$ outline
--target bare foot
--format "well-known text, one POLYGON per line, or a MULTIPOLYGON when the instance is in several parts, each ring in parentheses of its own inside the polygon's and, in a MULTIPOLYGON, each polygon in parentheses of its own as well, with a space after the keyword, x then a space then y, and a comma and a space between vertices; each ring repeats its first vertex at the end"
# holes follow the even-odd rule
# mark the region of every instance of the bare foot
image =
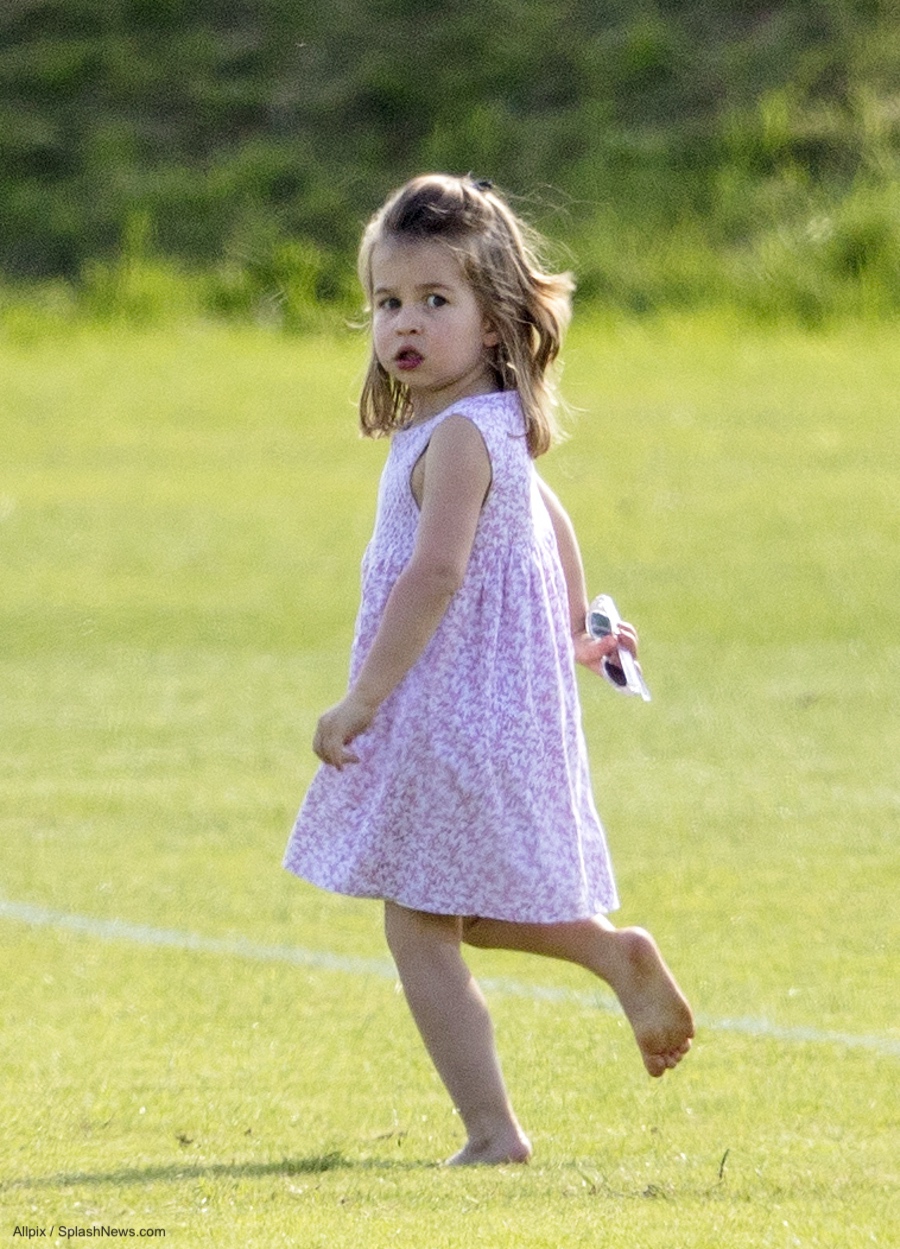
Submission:
POLYGON ((620 967, 614 982, 610 979, 633 1030, 646 1068, 651 1076, 660 1077, 669 1069, 674 1068, 690 1049, 694 1028, 690 1007, 665 963, 653 938, 642 928, 626 928, 615 932, 620 956, 620 967))
POLYGON ((485 1165, 497 1165, 507 1163, 527 1163, 531 1157, 532 1149, 530 1142, 521 1132, 515 1132, 501 1138, 479 1141, 470 1139, 463 1148, 446 1161, 448 1166, 485 1165))

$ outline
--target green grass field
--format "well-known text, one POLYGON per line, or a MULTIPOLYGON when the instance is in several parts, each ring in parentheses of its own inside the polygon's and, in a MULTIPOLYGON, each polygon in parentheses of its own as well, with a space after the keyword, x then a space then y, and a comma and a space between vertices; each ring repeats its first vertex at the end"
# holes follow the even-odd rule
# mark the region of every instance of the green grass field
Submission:
POLYGON ((0 1244, 26 1243, 21 1228, 46 1228, 44 1243, 68 1243, 77 1228, 159 1229, 178 1247, 623 1246, 629 1249, 896 1245, 898 1234, 897 826, 900 813, 900 608, 900 338, 890 327, 849 327, 821 337, 694 321, 578 326, 569 343, 565 379, 574 436, 543 463, 578 526, 593 592, 609 590, 639 629, 652 704, 623 699, 585 673, 581 686, 598 803, 608 829, 625 904, 619 918, 652 928, 694 1002, 700 1025, 694 1052, 675 1074, 650 1082, 610 997, 576 970, 508 955, 472 956, 490 991, 508 1083, 537 1153, 530 1167, 457 1172, 432 1165, 460 1145, 460 1127, 424 1055, 386 961, 378 906, 322 895, 282 873, 279 858, 314 762, 309 745, 317 711, 341 694, 363 551, 385 446, 356 438, 353 405, 363 354, 355 339, 296 341, 249 329, 57 330, 12 320, 0 335, 0 1072, 0 1244))

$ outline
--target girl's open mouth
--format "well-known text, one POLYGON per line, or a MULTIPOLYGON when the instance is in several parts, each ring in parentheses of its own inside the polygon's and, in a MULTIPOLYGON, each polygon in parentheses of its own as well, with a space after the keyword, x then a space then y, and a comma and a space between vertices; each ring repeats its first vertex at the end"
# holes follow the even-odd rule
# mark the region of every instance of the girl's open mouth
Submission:
POLYGON ((394 357, 395 365, 402 371, 408 371, 413 370, 419 366, 423 360, 422 355, 413 348, 404 348, 394 357))

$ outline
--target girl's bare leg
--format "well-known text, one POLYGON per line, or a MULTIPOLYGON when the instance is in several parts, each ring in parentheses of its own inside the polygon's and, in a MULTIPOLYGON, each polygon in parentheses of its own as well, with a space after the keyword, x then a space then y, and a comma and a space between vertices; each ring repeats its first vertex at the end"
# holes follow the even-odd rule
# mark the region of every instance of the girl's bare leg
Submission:
POLYGON ((461 921, 455 917, 434 915, 406 909, 388 901, 385 905, 385 930, 411 1012, 437 1070, 462 1118, 467 1134, 467 1145, 449 1160, 454 1165, 482 1163, 526 1162, 532 1149, 511 1108, 495 1048, 493 1030, 486 1003, 460 953, 461 921))
POLYGON ((488 919, 463 920, 463 941, 477 947, 522 951, 560 959, 583 966, 605 980, 616 993, 634 1032, 646 1069, 655 1078, 677 1065, 690 1048, 694 1027, 690 1008, 650 934, 639 928, 616 929, 603 916, 559 924, 520 924, 488 919))

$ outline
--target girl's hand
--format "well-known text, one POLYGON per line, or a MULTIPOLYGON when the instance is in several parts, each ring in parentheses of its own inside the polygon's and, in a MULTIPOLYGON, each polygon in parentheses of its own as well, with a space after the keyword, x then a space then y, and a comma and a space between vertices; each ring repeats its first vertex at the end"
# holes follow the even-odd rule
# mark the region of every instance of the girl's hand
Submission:
POLYGON ((313 751, 323 762, 340 770, 347 764, 359 762, 359 757, 348 748, 351 742, 368 727, 374 717, 376 708, 371 706, 351 690, 341 702, 323 714, 319 719, 313 742, 313 751))
POLYGON ((603 661, 613 655, 620 646, 626 649, 636 658, 638 646, 638 636, 633 626, 623 621, 615 634, 598 639, 593 639, 584 628, 573 634, 575 660, 598 675, 603 675, 603 661))

